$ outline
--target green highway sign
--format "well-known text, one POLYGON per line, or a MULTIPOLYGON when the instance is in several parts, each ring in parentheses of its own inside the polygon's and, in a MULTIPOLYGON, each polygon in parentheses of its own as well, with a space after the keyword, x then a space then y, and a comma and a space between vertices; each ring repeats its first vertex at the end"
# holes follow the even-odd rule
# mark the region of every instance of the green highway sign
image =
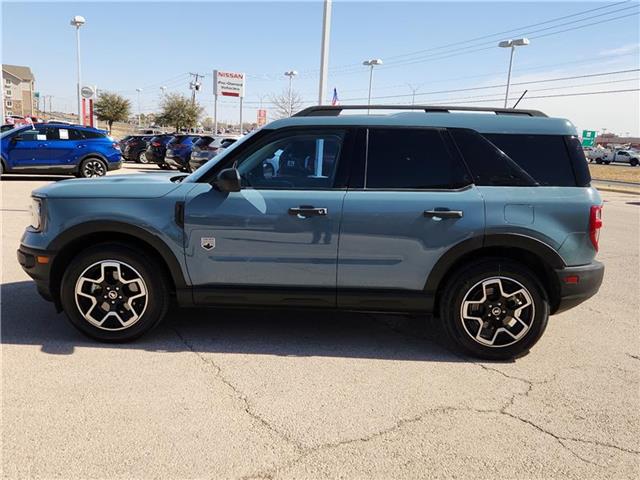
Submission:
POLYGON ((583 130, 582 135, 582 146, 585 147, 593 147, 595 144, 595 140, 597 135, 596 131, 583 130))

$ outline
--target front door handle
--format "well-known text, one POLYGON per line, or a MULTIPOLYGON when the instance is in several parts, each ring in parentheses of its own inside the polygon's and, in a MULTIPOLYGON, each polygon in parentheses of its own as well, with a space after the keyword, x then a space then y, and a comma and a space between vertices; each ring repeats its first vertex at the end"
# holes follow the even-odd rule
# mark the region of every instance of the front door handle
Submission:
POLYGON ((321 208, 316 208, 312 206, 302 206, 298 207, 293 207, 288 210, 289 215, 297 216, 303 218, 314 216, 326 216, 328 213, 328 209, 323 207, 321 208))
POLYGON ((451 210, 443 208, 437 208, 430 210, 424 210, 424 217, 435 218, 440 218, 444 219, 453 218, 463 218, 463 211, 459 210, 451 210))

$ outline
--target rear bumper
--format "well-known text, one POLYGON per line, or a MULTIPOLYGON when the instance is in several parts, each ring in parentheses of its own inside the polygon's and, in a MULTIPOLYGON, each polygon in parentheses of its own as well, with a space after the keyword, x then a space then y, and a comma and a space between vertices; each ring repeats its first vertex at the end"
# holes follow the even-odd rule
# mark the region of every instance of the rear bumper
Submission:
POLYGON ((597 293, 602 283, 604 275, 604 265, 600 262, 594 260, 591 264, 573 267, 566 267, 562 269, 555 270, 560 286, 560 297, 558 306, 553 313, 559 313, 575 307, 593 296, 597 293))
POLYGON ((51 291, 50 278, 51 268, 56 252, 44 250, 34 249, 21 245, 17 252, 17 258, 24 271, 33 279, 41 296, 49 301, 53 301, 54 297, 51 291), (46 257, 46 263, 43 262, 46 257))
POLYGON ((107 167, 108 171, 112 171, 114 170, 121 169, 122 167, 123 161, 121 160, 113 162, 107 162, 107 167))

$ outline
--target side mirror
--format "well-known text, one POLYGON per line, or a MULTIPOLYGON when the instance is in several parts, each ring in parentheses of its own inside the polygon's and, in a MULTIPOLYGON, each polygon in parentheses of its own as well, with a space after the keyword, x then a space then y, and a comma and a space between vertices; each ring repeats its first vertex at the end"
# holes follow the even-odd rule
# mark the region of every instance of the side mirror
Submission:
POLYGON ((214 183, 220 191, 225 192, 239 192, 241 189, 241 178, 239 173, 237 169, 233 168, 223 169, 218 175, 214 183))

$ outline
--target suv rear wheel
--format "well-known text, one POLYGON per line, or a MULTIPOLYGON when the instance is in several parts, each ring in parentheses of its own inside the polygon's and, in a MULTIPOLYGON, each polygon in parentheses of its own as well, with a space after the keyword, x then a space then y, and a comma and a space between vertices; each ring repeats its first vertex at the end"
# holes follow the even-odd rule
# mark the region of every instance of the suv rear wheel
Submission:
POLYGON ((64 310, 72 324, 86 335, 100 341, 111 342, 130 341, 140 336, 158 324, 166 313, 169 301, 166 279, 158 273, 158 266, 141 251, 118 244, 103 244, 83 251, 73 260, 63 275, 61 293, 61 299, 64 310))
POLYGON ((142 164, 145 164, 149 163, 146 156, 146 152, 144 151, 143 151, 139 153, 138 158, 138 162, 142 164))
POLYGON ((547 325, 549 313, 549 305, 546 294, 539 284, 537 277, 526 267, 510 260, 500 259, 489 259, 476 262, 456 272, 447 285, 440 303, 440 317, 449 340, 464 352, 483 359, 501 360, 510 359, 524 354, 539 340, 547 325))
POLYGON ((88 158, 81 162, 77 175, 77 176, 81 178, 87 178, 100 177, 106 175, 107 170, 107 166, 101 159, 95 158, 88 158))

